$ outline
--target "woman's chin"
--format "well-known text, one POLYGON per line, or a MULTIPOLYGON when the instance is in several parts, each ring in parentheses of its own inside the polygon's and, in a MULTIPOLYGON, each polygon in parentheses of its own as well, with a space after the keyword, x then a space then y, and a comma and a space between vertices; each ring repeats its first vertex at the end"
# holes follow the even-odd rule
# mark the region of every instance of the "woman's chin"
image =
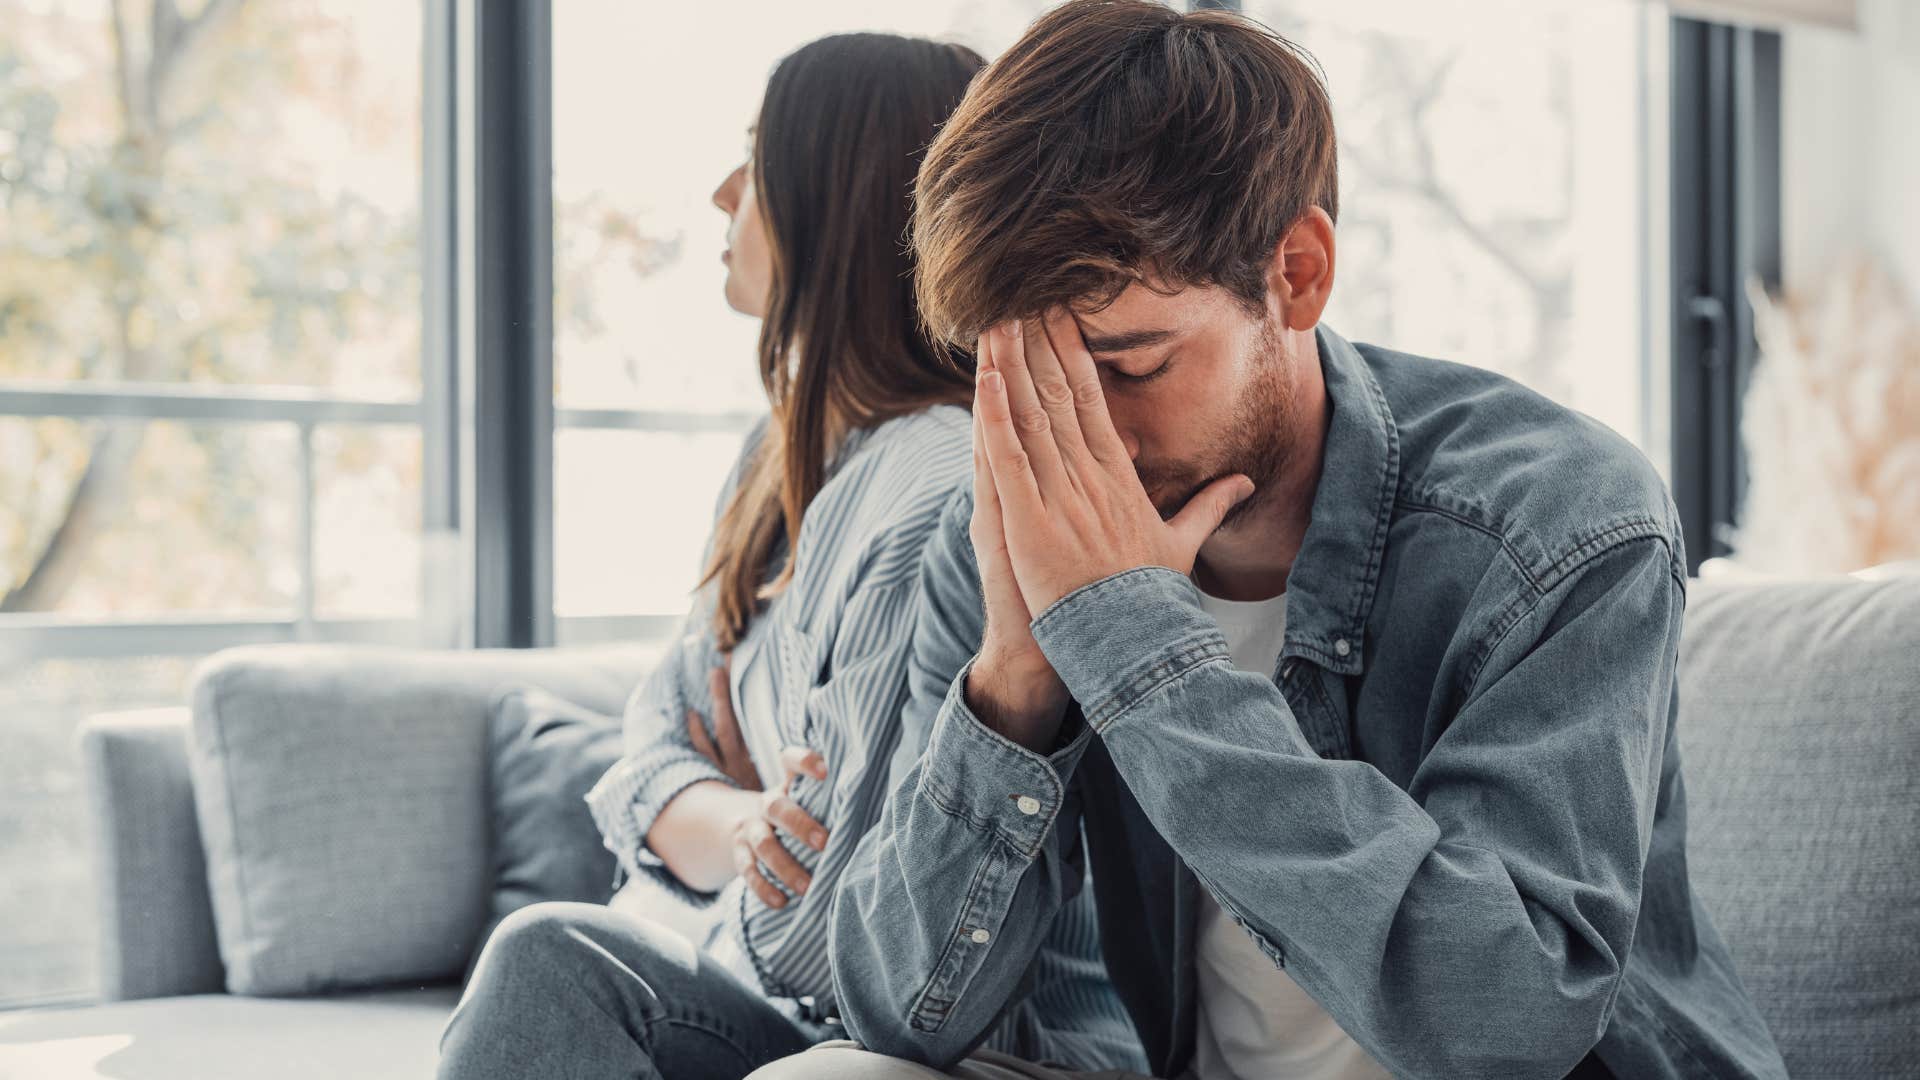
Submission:
POLYGON ((723 291, 725 300, 728 306, 738 313, 754 319, 765 318, 765 301, 758 303, 751 302, 740 295, 740 291, 733 287, 730 279, 728 285, 723 291))

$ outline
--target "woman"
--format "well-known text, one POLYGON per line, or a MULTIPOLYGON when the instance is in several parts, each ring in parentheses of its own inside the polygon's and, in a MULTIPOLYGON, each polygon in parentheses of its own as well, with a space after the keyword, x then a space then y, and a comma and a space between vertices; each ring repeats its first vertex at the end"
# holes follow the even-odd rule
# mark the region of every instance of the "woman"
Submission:
MULTIPOLYGON (((732 307, 763 320, 758 357, 771 415, 752 435, 723 493, 704 575, 685 632, 627 706, 625 756, 587 800, 624 877, 645 875, 696 903, 718 903, 718 918, 701 947, 653 922, 597 905, 542 903, 514 913, 493 933, 442 1039, 442 1077, 549 1075, 732 1078, 843 1032, 832 1017, 828 921, 835 878, 881 808, 905 702, 920 553, 949 495, 970 478, 971 359, 938 349, 919 332, 906 244, 910 187, 923 150, 984 62, 971 49, 886 35, 826 37, 786 57, 771 76, 754 133, 751 158, 723 181, 713 200, 731 218, 725 295, 732 307)), ((1030 1012, 1021 1029, 1030 1044, 1038 1025, 1030 1012)))

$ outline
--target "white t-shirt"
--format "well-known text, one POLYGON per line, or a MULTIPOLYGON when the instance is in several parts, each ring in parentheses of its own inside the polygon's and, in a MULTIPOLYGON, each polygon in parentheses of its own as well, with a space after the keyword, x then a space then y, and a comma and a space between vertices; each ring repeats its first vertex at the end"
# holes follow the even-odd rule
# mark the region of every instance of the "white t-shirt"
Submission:
MULTIPOLYGON (((1369 1080, 1390 1077, 1324 1010, 1260 949, 1250 935, 1202 888, 1196 954, 1198 988, 1197 1039, 1193 1075, 1200 1080, 1369 1080)), ((1224 600, 1202 594, 1202 607, 1220 624, 1236 668, 1272 677, 1283 645, 1286 613, 1285 594, 1267 600, 1244 602, 1224 600)))

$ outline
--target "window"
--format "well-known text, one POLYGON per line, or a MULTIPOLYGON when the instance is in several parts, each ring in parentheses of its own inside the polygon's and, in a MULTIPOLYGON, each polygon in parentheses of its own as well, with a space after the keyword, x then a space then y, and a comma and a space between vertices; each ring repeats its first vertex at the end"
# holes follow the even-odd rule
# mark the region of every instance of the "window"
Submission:
MULTIPOLYGON (((1650 153, 1651 80, 1666 22, 1638 5, 1589 5, 1567 0, 1371 0, 1333 7, 1296 0, 1248 0, 1244 10, 1307 47, 1325 67, 1336 107, 1343 175, 1342 274, 1328 322, 1352 338, 1497 369, 1609 424, 1666 466, 1664 325, 1655 330, 1650 191, 1665 161, 1650 153)), ((710 14, 692 8, 644 9, 605 0, 553 6, 555 313, 554 594, 561 640, 580 635, 600 617, 682 611, 711 518, 713 493, 738 447, 738 429, 764 408, 753 363, 757 323, 729 311, 719 296, 725 217, 708 203, 713 186, 741 159, 766 76, 784 53, 825 32, 879 28, 962 40, 992 57, 1048 4, 883 3, 859 0, 803 5, 736 4, 724 38, 709 34, 710 14), (619 431, 580 427, 606 409, 649 411, 619 431), (669 102, 676 108, 636 108, 634 102, 669 102)), ((615 618, 601 633, 635 625, 615 618)))
POLYGON ((654 629, 686 610, 721 483, 738 454, 742 432, 767 409, 757 370, 758 322, 729 310, 721 293, 726 217, 710 203, 712 191, 748 152, 748 131, 771 71, 784 54, 835 31, 881 30, 963 41, 990 57, 1009 44, 1046 5, 1035 2, 833 0, 801 5, 760 0, 730 6, 725 34, 714 33, 714 12, 694 5, 640 6, 613 0, 571 0, 553 5, 554 467, 553 499, 554 603, 561 642, 654 629))
POLYGON ((1492 368, 1611 425, 1666 467, 1660 350, 1652 333, 1648 179, 1664 162, 1650 159, 1648 133, 1650 46, 1667 25, 1642 5, 1577 3, 1572 0, 1376 0, 1330 5, 1293 0, 1248 0, 1244 10, 1311 51, 1325 70, 1334 106, 1342 175, 1339 279, 1326 321, 1347 336, 1414 353, 1492 368))
POLYGON ((422 26, 420 7, 363 0, 119 4, 96 0, 0 0, 0 357, 0 846, 0 1006, 84 996, 92 991, 91 904, 73 728, 90 712, 181 702, 193 662, 220 647, 247 641, 313 639, 440 640, 425 634, 420 226, 422 26))

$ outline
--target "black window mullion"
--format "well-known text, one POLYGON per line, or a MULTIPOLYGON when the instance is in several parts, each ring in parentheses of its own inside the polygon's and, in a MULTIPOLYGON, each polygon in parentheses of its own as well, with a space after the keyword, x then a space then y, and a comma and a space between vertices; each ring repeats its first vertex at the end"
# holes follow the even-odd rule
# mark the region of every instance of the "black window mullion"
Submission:
POLYGON ((474 0, 475 337, 474 344, 474 625, 476 646, 534 647, 554 641, 552 507, 553 413, 552 373, 551 28, 549 0, 474 0))
POLYGON ((1779 34, 1683 18, 1672 19, 1671 74, 1672 486, 1686 536, 1689 569, 1729 551, 1728 534, 1736 519, 1745 481, 1740 441, 1740 402, 1756 358, 1753 310, 1745 291, 1749 278, 1775 288, 1779 281, 1779 34))

